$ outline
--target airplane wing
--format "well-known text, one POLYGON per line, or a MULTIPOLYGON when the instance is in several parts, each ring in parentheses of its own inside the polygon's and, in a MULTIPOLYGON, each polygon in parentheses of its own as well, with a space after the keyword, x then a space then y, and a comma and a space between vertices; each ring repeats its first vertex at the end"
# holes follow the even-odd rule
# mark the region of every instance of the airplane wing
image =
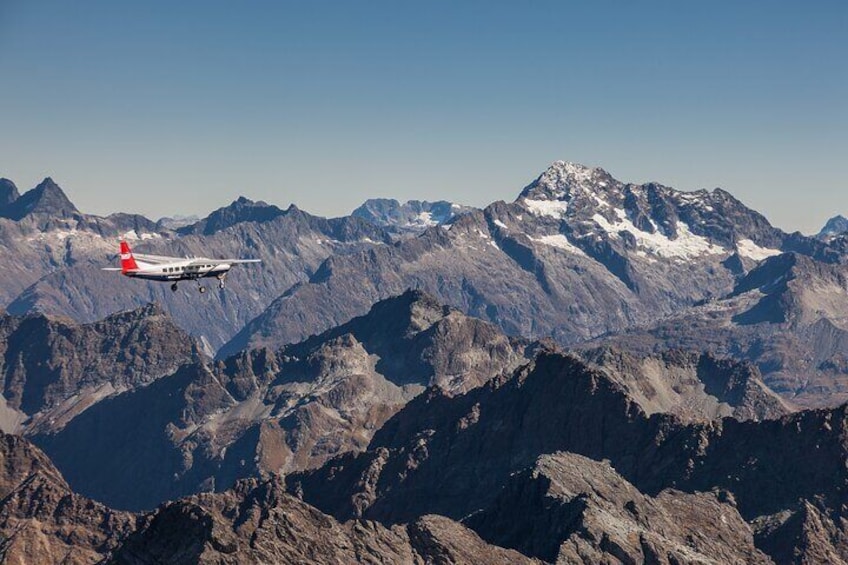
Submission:
POLYGON ((159 264, 172 263, 181 261, 186 260, 176 257, 160 256, 154 255, 138 254, 134 254, 135 260, 154 265, 159 264))
POLYGON ((114 271, 118 272, 122 271, 122 268, 118 267, 109 267, 105 268, 101 268, 102 271, 114 271))
POLYGON ((218 259, 198 258, 193 260, 189 265, 217 265, 226 264, 231 265, 236 264, 259 263, 263 260, 259 259, 218 259))

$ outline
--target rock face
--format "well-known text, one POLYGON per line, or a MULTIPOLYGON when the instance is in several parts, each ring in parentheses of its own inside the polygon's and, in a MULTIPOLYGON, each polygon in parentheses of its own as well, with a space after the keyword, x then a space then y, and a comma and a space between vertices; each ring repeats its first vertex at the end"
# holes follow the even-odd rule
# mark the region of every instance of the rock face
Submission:
POLYGON ((112 511, 104 506, 73 493, 46 456, 24 439, 17 436, 0 434, 0 528, 0 557, 4 563, 36 565, 60 562, 74 565, 98 563, 135 528, 135 517, 126 513, 112 511))
POLYGON ((436 386, 451 395, 463 393, 526 362, 534 349, 528 342, 507 338, 491 324, 472 319, 420 292, 412 291, 375 305, 370 313, 342 326, 276 352, 261 350, 245 353, 210 366, 200 361, 145 387, 106 398, 58 430, 38 434, 34 440, 47 451, 77 491, 121 509, 145 509, 194 492, 229 488, 238 478, 316 468, 335 455, 365 449, 374 432, 404 404, 428 386, 436 386))
POLYGON ((759 261, 787 249, 826 256, 824 243, 799 236, 788 236, 724 191, 685 193, 655 184, 635 185, 621 183, 602 170, 558 161, 509 204, 501 202, 455 217, 448 225, 426 229, 420 236, 349 255, 329 257, 307 283, 288 290, 223 348, 228 353, 254 346, 274 346, 302 339, 364 312, 375 301, 408 288, 420 288, 462 311, 500 325, 508 334, 532 337, 550 336, 565 345, 652 321, 707 298, 731 292, 738 278, 759 261))
POLYGON ((757 367, 748 362, 740 363, 727 359, 720 359, 710 354, 672 350, 656 354, 638 355, 606 346, 598 349, 582 351, 581 356, 599 367, 613 380, 621 385, 648 415, 659 413, 673 414, 688 422, 706 421, 728 417, 744 420, 761 420, 778 418, 793 411, 793 407, 764 385, 757 367))
POLYGON ((750 360, 757 365, 766 384, 785 398, 801 406, 835 406, 848 400, 848 271, 844 265, 822 263, 796 253, 788 253, 765 260, 737 284, 732 292, 720 299, 708 301, 653 325, 629 331, 603 342, 641 354, 671 348, 709 350, 718 355, 750 360))
POLYGON ((140 387, 174 371, 181 365, 198 361, 203 357, 196 343, 173 323, 158 305, 149 305, 138 310, 117 314, 97 323, 78 325, 68 320, 52 319, 42 315, 22 317, 0 315, 0 373, 3 385, 0 423, 5 431, 25 431, 30 434, 57 429, 103 398, 118 391, 140 387))
POLYGON ((10 179, 0 178, 0 216, 5 217, 8 206, 18 199, 20 195, 16 186, 10 179))
POLYGON ((533 467, 511 477, 492 505, 466 519, 465 523, 491 543, 513 548, 526 555, 557 563, 606 563, 611 562, 654 563, 768 563, 770 558, 755 548, 752 528, 743 520, 734 506, 715 493, 686 494, 672 489, 663 490, 657 497, 645 496, 607 464, 566 452, 541 456, 533 467))
POLYGON ((437 516, 426 516, 407 526, 387 528, 373 522, 353 521, 340 523, 287 494, 278 480, 263 483, 245 482, 225 493, 200 495, 164 506, 150 516, 143 527, 129 538, 108 562, 117 564, 136 565, 167 562, 190 563, 422 563, 470 563, 514 564, 535 562, 517 552, 489 545, 471 531, 456 522, 437 516))
POLYGON ((804 543, 848 557, 826 532, 844 532, 843 517, 848 477, 844 462, 848 454, 846 409, 808 411, 760 422, 729 419, 688 425, 673 416, 658 413, 648 418, 625 390, 601 371, 573 357, 544 353, 530 366, 453 399, 432 391, 413 400, 378 432, 365 453, 339 457, 318 470, 289 476, 289 487, 315 506, 340 518, 361 517, 388 524, 408 522, 432 512, 463 520, 487 539, 523 549, 548 558, 561 550, 570 557, 620 552, 637 558, 655 551, 676 554, 680 540, 692 535, 686 528, 723 514, 729 529, 702 537, 723 547, 703 545, 703 552, 738 560, 761 559, 749 543, 752 532, 760 550, 779 557, 804 551, 804 543), (600 461, 606 460, 620 477, 599 470, 574 472, 583 463, 542 462, 546 475, 553 464, 560 489, 570 489, 562 502, 540 502, 541 510, 524 522, 504 513, 517 492, 547 497, 549 478, 534 488, 541 457, 565 451, 600 461), (795 512, 800 500, 814 506, 821 524, 814 545, 799 534, 791 549, 776 546, 775 527, 799 528, 780 516, 795 512), (649 543, 632 545, 639 537, 629 537, 626 544, 603 542, 618 539, 631 519, 662 537, 642 536, 649 543), (680 523, 681 508, 692 508, 692 522, 680 523), (650 499, 631 496, 624 480, 650 499), (588 488, 584 479, 587 472, 600 482, 588 488), (535 534, 559 527, 553 539, 535 534), (499 526, 512 519, 515 530, 499 526), (740 529, 739 516, 751 525, 740 529), (719 498, 696 494, 714 491, 719 498), (622 524, 624 510, 633 516, 622 524), (690 499, 667 489, 689 493, 690 499), (668 528, 662 524, 678 523, 679 528, 668 528))

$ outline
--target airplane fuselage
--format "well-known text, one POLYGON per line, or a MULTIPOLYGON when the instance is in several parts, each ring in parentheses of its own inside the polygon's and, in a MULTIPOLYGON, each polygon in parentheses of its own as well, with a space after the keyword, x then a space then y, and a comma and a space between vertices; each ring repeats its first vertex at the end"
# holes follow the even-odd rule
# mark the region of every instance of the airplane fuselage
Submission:
POLYGON ((216 264, 212 261, 204 262, 203 258, 162 264, 144 266, 137 270, 121 273, 128 277, 165 282, 175 282, 185 280, 196 280, 202 278, 213 277, 221 279, 231 270, 231 264, 216 264))

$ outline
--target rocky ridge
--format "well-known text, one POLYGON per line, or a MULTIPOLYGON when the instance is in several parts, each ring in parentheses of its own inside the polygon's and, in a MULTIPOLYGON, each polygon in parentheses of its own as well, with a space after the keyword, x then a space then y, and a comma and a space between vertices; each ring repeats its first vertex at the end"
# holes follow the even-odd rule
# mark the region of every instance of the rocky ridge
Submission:
POLYGON ((177 327, 158 305, 152 304, 137 310, 116 314, 98 322, 82 325, 63 319, 57 319, 35 314, 23 317, 0 315, 0 376, 2 380, 2 406, 0 422, 4 431, 21 431, 30 434, 59 429, 66 423, 99 401, 117 392, 141 387, 175 371, 180 365, 200 361, 204 357, 195 341, 177 327))
POLYGON ((228 489, 238 478, 316 468, 335 455, 364 449, 377 429, 402 406, 429 385, 439 387, 448 394, 460 394, 526 362, 534 348, 526 341, 506 338, 496 327, 442 306, 423 293, 412 291, 375 305, 367 315, 301 343, 279 349, 250 351, 212 365, 200 361, 159 379, 148 386, 107 397, 59 429, 34 435, 34 441, 47 451, 77 491, 118 508, 139 510, 198 491, 228 489))
POLYGON ((100 504, 73 493, 47 457, 23 438, 0 433, 0 532, 0 558, 4 563, 37 565, 61 562, 71 565, 99 563, 136 527, 135 517, 127 513, 116 512, 100 504))

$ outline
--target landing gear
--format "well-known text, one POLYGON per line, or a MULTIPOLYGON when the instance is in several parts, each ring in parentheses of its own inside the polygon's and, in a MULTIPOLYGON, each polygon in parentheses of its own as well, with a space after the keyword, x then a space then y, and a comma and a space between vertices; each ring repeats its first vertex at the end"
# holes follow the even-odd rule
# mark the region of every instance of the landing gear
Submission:
POLYGON ((178 286, 176 282, 170 286, 170 287, 173 292, 175 292, 178 290, 178 286))
POLYGON ((205 293, 206 292, 206 288, 202 286, 199 286, 198 289, 201 294, 205 293))
POLYGON ((219 289, 224 289, 226 273, 221 273, 216 276, 219 281, 219 289))

